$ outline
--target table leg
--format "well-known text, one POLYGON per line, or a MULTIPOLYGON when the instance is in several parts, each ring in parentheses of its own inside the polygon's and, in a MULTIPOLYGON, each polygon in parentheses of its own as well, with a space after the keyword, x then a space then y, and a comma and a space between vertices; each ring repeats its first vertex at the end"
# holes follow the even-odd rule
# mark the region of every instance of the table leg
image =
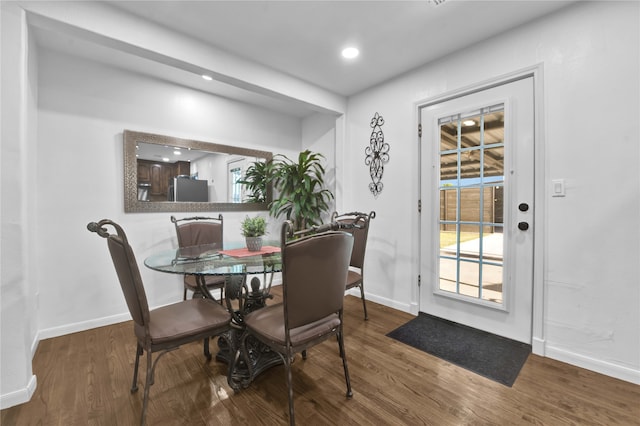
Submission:
POLYGON ((216 301, 215 297, 213 296, 209 290, 206 285, 206 275, 202 275, 198 274, 200 275, 195 275, 197 285, 200 292, 205 298, 208 298, 213 300, 216 301))

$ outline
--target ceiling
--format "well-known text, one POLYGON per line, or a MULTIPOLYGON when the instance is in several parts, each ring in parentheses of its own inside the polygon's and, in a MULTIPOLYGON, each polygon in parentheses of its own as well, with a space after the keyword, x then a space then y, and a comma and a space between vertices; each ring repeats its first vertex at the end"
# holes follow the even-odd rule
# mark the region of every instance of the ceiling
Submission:
MULTIPOLYGON (((543 1, 511 0, 493 1, 447 0, 395 1, 108 1, 102 2, 119 9, 212 45, 242 58, 276 70, 345 97, 351 96, 415 68, 567 6, 574 1, 543 1), (358 58, 346 62, 339 53, 347 45, 357 46, 361 53, 358 58)), ((192 74, 169 66, 160 66, 152 61, 90 43, 83 47, 83 41, 69 43, 65 35, 53 34, 48 30, 38 29, 35 38, 42 47, 59 50, 151 75, 201 90, 268 107, 290 114, 303 116, 309 113, 284 101, 258 94, 220 82, 194 81, 192 74)))

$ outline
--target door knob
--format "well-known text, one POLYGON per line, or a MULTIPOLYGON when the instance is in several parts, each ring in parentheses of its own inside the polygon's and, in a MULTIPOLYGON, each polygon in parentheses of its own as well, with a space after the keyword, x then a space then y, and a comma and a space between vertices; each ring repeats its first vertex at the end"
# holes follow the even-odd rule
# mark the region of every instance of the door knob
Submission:
POLYGON ((521 212, 525 212, 528 211, 529 207, 530 206, 526 203, 520 203, 518 207, 518 208, 521 212))
POLYGON ((526 222, 519 222, 518 225, 517 224, 519 230, 525 231, 529 229, 529 224, 526 222))

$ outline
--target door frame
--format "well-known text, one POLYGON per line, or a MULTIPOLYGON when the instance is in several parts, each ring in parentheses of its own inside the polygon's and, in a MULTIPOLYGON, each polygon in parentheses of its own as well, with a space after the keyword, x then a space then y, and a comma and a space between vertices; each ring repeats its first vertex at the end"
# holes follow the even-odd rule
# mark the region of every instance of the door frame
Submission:
MULTIPOLYGON (((533 238, 533 265, 532 326, 531 334, 532 353, 545 356, 544 323, 544 272, 545 258, 544 254, 546 225, 544 218, 546 217, 546 205, 545 200, 547 176, 546 171, 543 103, 544 99, 543 82, 543 64, 540 63, 529 67, 431 97, 414 103, 415 129, 420 125, 421 109, 427 107, 505 84, 528 77, 533 77, 534 93, 534 174, 533 180, 534 188, 534 216, 535 230, 533 238)), ((417 200, 421 200, 421 172, 421 139, 416 133, 418 184, 417 200)), ((420 242, 421 228, 415 235, 414 245, 417 249, 417 258, 416 268, 419 275, 422 255, 420 242)), ((416 287, 414 294, 416 306, 420 303, 420 287, 416 287)), ((421 227, 421 221, 418 216, 417 223, 421 227)))

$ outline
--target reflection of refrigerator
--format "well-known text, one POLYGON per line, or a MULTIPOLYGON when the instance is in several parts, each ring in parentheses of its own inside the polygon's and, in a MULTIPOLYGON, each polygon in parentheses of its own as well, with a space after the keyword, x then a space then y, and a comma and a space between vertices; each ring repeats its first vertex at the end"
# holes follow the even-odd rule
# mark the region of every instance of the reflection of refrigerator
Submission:
POLYGON ((188 177, 179 177, 173 178, 169 190, 169 201, 179 201, 202 202, 208 202, 208 185, 206 180, 201 180, 191 179, 188 177))
POLYGON ((138 201, 149 201, 149 192, 151 188, 151 184, 147 183, 139 183, 138 186, 138 190, 137 197, 138 201))

